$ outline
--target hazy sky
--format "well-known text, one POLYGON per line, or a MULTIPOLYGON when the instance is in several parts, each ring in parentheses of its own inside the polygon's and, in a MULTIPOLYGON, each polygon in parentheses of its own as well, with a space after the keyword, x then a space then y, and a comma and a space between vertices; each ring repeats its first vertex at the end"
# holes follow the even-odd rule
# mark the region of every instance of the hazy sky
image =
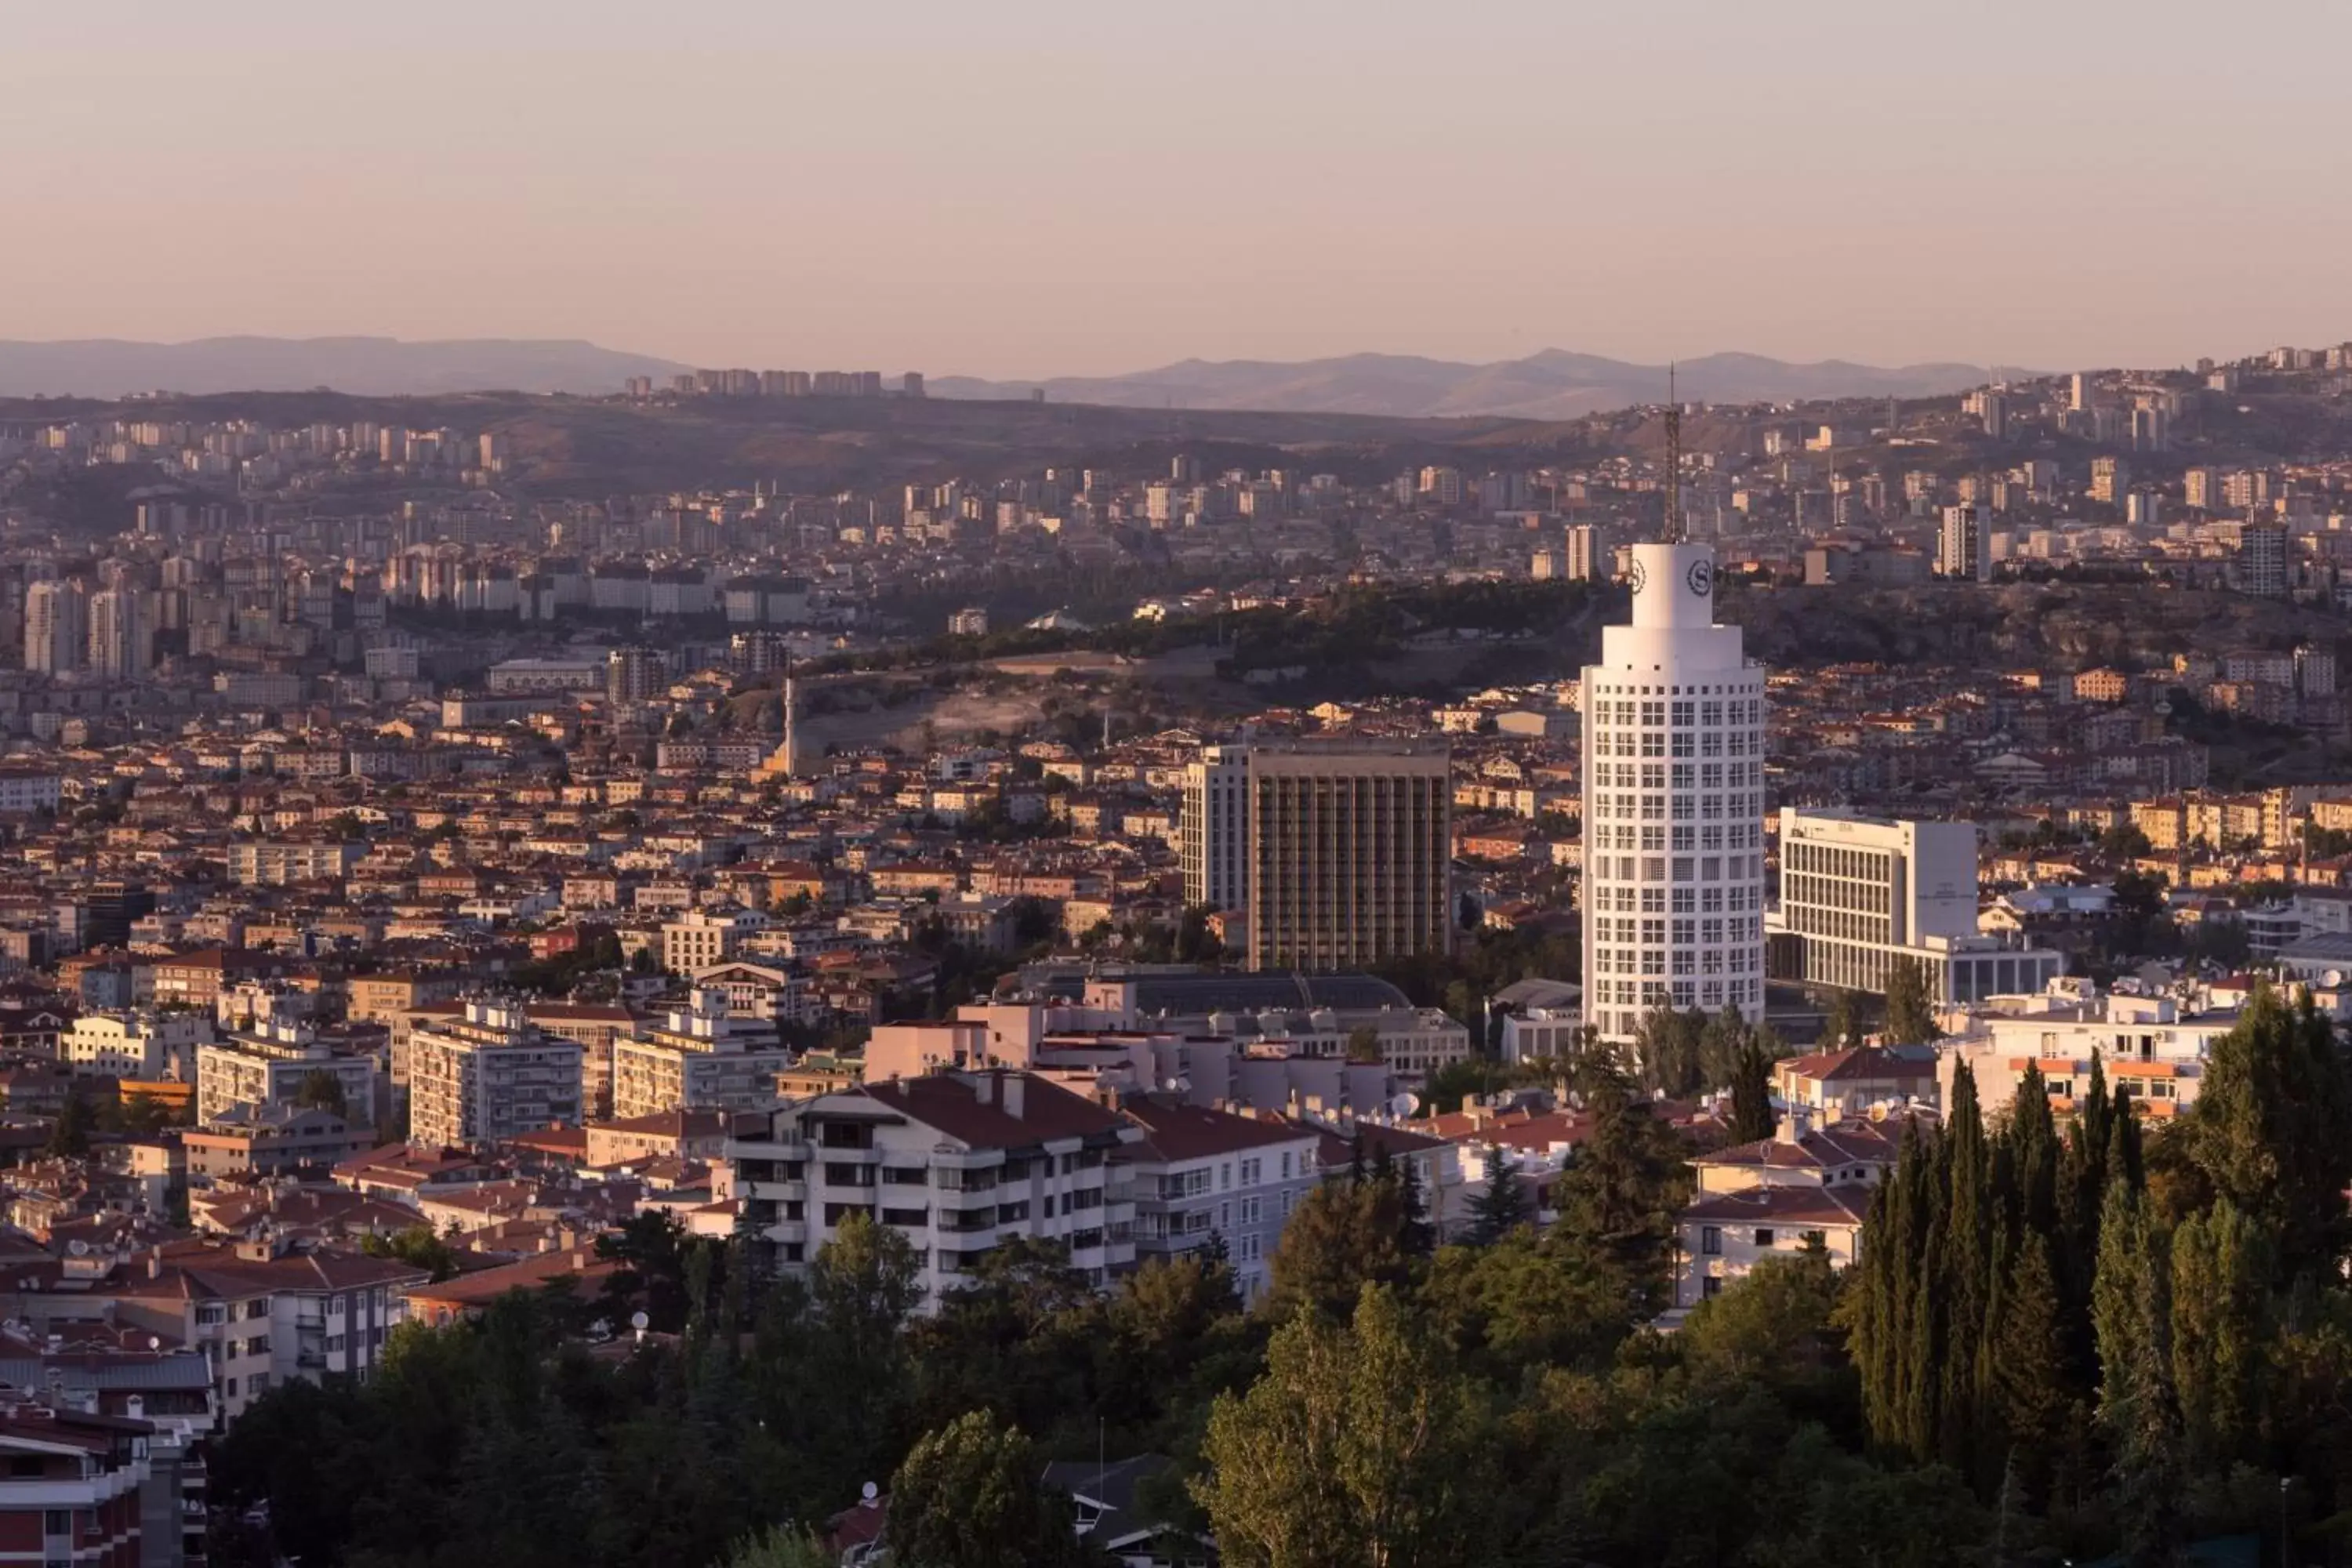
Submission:
POLYGON ((1788 357, 2073 365, 2156 363, 2352 338, 2352 5, 2340 1, 1792 0, 470 0, 358 5, 307 0, 121 0, 110 6, 0 1, 0 337, 183 339, 220 333, 573 336, 697 363, 1031 376, 1132 370, 1185 356, 1295 358, 1369 349, 1485 360, 1557 346, 1651 361, 1733 348, 1788 357))

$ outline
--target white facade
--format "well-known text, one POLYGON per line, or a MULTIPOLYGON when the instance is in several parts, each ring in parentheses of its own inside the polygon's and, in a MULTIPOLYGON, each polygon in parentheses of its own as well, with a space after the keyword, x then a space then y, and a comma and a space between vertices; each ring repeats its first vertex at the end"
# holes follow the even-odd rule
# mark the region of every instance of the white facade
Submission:
POLYGON ((1938 543, 1937 574, 1948 580, 1985 583, 1991 581, 1990 531, 1979 506, 1970 503, 1947 506, 1943 509, 1938 543))
POLYGON ((2065 968, 2063 953, 2017 947, 1979 931, 1976 827, 1970 823, 1883 819, 1839 811, 1782 809, 1779 818, 1780 902, 1766 921, 1774 977, 1874 994, 1884 993, 1891 964, 1898 957, 1918 964, 1929 996, 1941 1002, 1973 1003, 1990 996, 2040 991, 2065 968))
POLYGON ((1182 846, 1186 903, 1223 910, 1238 910, 1245 906, 1247 892, 1247 752, 1241 747, 1207 747, 1185 771, 1182 815, 1182 846))
POLYGON ((468 1002, 458 1018, 412 1031, 407 1043, 407 1078, 411 1100, 411 1144, 421 1147, 488 1147, 556 1124, 578 1124, 583 1118, 583 1050, 576 1042, 547 1034, 526 1020, 520 1009, 483 1002, 468 1002))
POLYGON ((1604 629, 1601 661, 1583 669, 1586 1013, 1605 1041, 1629 1042, 1645 1013, 1663 1005, 1715 1011, 1730 1005, 1753 1020, 1763 1008, 1763 768, 1766 711, 1765 670, 1744 657, 1741 630, 1715 624, 1712 612, 1713 550, 1706 545, 1644 543, 1632 547, 1633 624, 1604 629))

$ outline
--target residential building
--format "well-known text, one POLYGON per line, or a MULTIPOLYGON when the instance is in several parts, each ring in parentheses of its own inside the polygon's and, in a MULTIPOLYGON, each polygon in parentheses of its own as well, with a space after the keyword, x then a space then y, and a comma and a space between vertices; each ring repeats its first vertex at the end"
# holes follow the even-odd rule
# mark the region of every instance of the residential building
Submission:
POLYGON ((1783 1117, 1773 1138, 1727 1148, 1692 1161, 1699 1192, 1677 1218, 1674 1267, 1675 1308, 1685 1310, 1717 1295, 1766 1258, 1800 1253, 1818 1242, 1836 1267, 1849 1267, 1859 1258, 1861 1235, 1874 1187, 1894 1166, 1899 1151, 1899 1121, 1844 1121, 1816 1128, 1802 1110, 1783 1117))
POLYGON ((2077 1097, 2086 1090, 2095 1062, 2110 1093, 2125 1093, 2144 1115, 2168 1120, 2195 1104, 2212 1043, 2237 1025, 2240 1009, 2213 1005, 2203 994, 2150 996, 2097 993, 2086 981, 2061 979, 2036 995, 2003 998, 1997 1009, 1979 1009, 1966 1035, 1939 1043, 1938 1082, 1943 1103, 1948 1104, 1952 1081, 1961 1064, 1971 1068, 1984 1115, 1996 1119, 2011 1107, 2028 1065, 2037 1068, 2054 1113, 2070 1115, 2077 1097))
POLYGON ((1583 669, 1585 913, 1582 935, 1586 1017, 1607 1041, 1631 1043, 1644 1014, 1657 1007, 1736 1008, 1750 1019, 1762 1016, 1765 671, 1744 657, 1740 628, 1716 624, 1713 614, 1714 551, 1700 544, 1643 543, 1631 548, 1632 624, 1604 628, 1601 662, 1583 669))
POLYGON ((332 1079, 342 1099, 344 1116, 362 1126, 375 1123, 386 1068, 378 1056, 340 1053, 300 1022, 272 1017, 196 1049, 196 1108, 199 1123, 210 1125, 238 1107, 257 1109, 290 1105, 314 1075, 332 1079))
POLYGON ((1118 1156, 1132 1173, 1137 1261, 1186 1255, 1216 1241, 1221 1243, 1244 1300, 1253 1300, 1268 1287, 1272 1258, 1289 1214, 1319 1180, 1318 1159, 1321 1131, 1271 1117, 1252 1117, 1186 1102, 1171 1094, 1150 1094, 1121 1098, 1118 1108, 1143 1129, 1143 1138, 1118 1156))
POLYGON ((188 1179, 195 1184, 249 1174, 269 1177, 327 1170, 370 1150, 375 1143, 374 1131, 366 1119, 344 1115, 331 1109, 282 1103, 234 1106, 205 1124, 179 1131, 188 1179))
POLYGON ((247 841, 228 846, 228 869, 232 880, 242 886, 278 886, 318 879, 341 880, 367 852, 362 843, 323 840, 247 841))
POLYGON ((746 926, 741 917, 697 909, 686 911, 678 920, 665 923, 661 929, 663 964, 674 973, 688 973, 713 966, 734 957, 746 926))
POLYGON ((1990 530, 1982 509, 1974 502, 1947 506, 1943 509, 1937 556, 1937 574, 1947 580, 1988 583, 1992 577, 1990 530))
POLYGON ((869 1083, 776 1110, 764 1134, 731 1140, 713 1183, 716 1198, 743 1200, 747 1222, 774 1264, 789 1270, 803 1267, 853 1212, 898 1230, 914 1247, 928 1305, 960 1286, 977 1258, 1013 1237, 1059 1242, 1068 1248, 1072 1267, 1098 1287, 1135 1260, 1135 1206, 1126 1171, 1113 1157, 1143 1137, 1142 1129, 1116 1112, 1034 1075, 1003 1068, 869 1083))
POLYGON ((776 1074, 792 1065, 793 1053, 782 1046, 772 1024, 731 1017, 721 992, 697 987, 684 1005, 668 1010, 662 1024, 616 1040, 614 1047, 613 1116, 623 1121, 676 1111, 745 1111, 769 1109, 777 1103, 776 1074))
POLYGON ((407 1044, 411 1144, 424 1148, 489 1148, 520 1133, 559 1124, 577 1124, 583 1118, 582 1047, 551 1035, 529 1022, 519 1006, 488 1001, 468 1001, 458 1017, 412 1031, 407 1044))

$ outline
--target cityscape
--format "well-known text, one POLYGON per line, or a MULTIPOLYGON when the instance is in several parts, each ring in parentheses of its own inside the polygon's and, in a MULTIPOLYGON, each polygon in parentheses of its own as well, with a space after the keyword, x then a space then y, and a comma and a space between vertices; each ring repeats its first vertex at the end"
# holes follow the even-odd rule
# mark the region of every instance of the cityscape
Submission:
POLYGON ((1422 16, 1199 16, 1172 30, 1020 0, 986 20, 917 0, 906 21, 713 5, 684 41, 646 17, 418 5, 415 47, 264 0, 98 49, 43 15, 0 79, 36 140, 0 289, 0 1561, 58 1568, 1968 1568, 2352 1563, 2352 371, 2322 114, 2351 36, 2332 17, 2158 18, 2126 40, 2068 14, 1933 23, 1811 0, 1778 17, 1422 16), (2268 85, 2215 79, 2229 53, 2278 62, 2268 85), (1841 192, 1795 217, 1797 163, 1841 192), (2200 214, 2148 257, 2147 212, 2200 214), (2116 82, 2050 73, 2096 46, 2116 82))

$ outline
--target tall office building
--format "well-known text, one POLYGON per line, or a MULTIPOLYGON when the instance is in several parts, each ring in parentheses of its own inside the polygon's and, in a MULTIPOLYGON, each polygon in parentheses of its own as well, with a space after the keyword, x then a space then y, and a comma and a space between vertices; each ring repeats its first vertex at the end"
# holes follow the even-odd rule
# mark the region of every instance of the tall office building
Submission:
POLYGON ((1985 583, 1991 581, 1991 561, 1990 535, 1982 508, 1973 503, 1949 505, 1943 509, 1937 561, 1938 574, 1948 580, 1985 583))
POLYGON ((2131 480, 2131 466, 2120 458, 2102 456, 2093 460, 2091 494, 2094 500, 2111 505, 2120 505, 2128 492, 2131 480))
POLYGON ((1663 1005, 1714 1011, 1727 1005, 1758 1019, 1763 1010, 1763 765, 1766 729, 1765 670, 1745 658, 1740 628, 1717 625, 1712 614, 1713 552, 1708 545, 1643 542, 1631 548, 1632 624, 1604 628, 1601 662, 1583 669, 1585 875, 1583 947, 1587 1017, 1606 1041, 1630 1042, 1645 1013, 1663 1005))
POLYGON ((2076 412, 2087 411, 2093 406, 2095 380, 2089 373, 2076 372, 2070 377, 2070 410, 2076 412))
POLYGON ((1186 903, 1223 910, 1239 910, 1245 907, 1247 885, 1247 751, 1233 746, 1204 747, 1199 758, 1186 767, 1181 827, 1186 903))
POLYGON ((1780 903, 1767 918, 1768 966, 1773 977, 1881 994, 1896 959, 1917 965, 1930 998, 1967 1004, 1995 995, 2038 992, 2065 969, 2063 956, 2055 951, 2013 947, 1978 930, 1977 830, 1971 823, 1877 819, 1841 811, 1781 809, 1779 832, 1780 903))
POLYGON ((81 668, 86 648, 86 601, 80 583, 69 580, 31 583, 25 591, 25 668, 29 671, 52 674, 68 673, 81 668))
POLYGON ((87 610, 89 662, 94 673, 110 679, 131 679, 146 674, 152 666, 152 634, 148 626, 143 595, 136 588, 118 587, 102 590, 89 598, 87 610))
MULTIPOLYGON (((1405 955, 1449 949, 1453 929, 1450 877, 1450 752, 1444 742, 1259 743, 1244 749, 1237 763, 1219 754, 1216 768, 1238 768, 1244 854, 1242 896, 1247 920, 1245 949, 1249 969, 1358 969, 1405 955)), ((1208 812, 1213 835, 1216 810, 1232 810, 1220 779, 1217 807, 1208 812)), ((1204 839, 1204 856, 1217 859, 1222 847, 1213 837, 1204 839)), ((1229 862, 1217 875, 1231 879, 1229 862)))

